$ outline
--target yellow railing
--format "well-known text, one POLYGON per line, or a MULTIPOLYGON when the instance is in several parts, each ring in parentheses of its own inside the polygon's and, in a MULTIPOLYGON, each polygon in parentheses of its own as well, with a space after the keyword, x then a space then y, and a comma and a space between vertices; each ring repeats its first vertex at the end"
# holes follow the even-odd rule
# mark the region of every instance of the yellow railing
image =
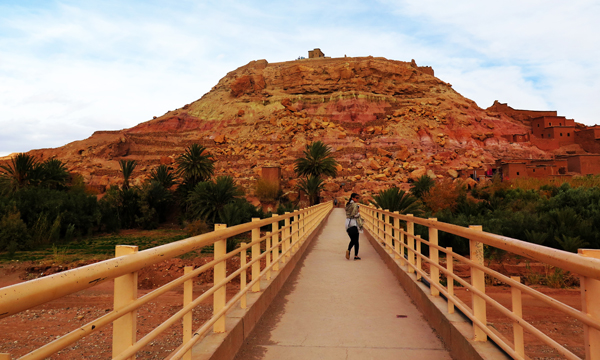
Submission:
POLYGON ((532 324, 525 321, 522 316, 521 293, 525 293, 582 322, 584 327, 584 337, 582 341, 585 347, 585 359, 600 360, 600 250, 580 249, 578 254, 558 250, 494 234, 483 232, 481 226, 471 226, 467 228, 440 222, 433 218, 426 219, 384 210, 366 205, 361 211, 368 231, 409 274, 414 274, 417 280, 424 278, 430 285, 430 296, 445 296, 448 302, 447 313, 453 313, 455 306, 473 322, 474 341, 486 341, 490 338, 514 359, 525 359, 523 330, 533 335, 568 359, 580 359, 579 357, 538 329, 532 324), (521 283, 519 277, 508 277, 485 266, 483 248, 484 244, 533 259, 580 275, 582 299, 582 312, 521 283), (512 311, 485 294, 485 275, 495 278, 512 287, 512 311), (514 338, 512 343, 487 324, 486 315, 486 303, 513 321, 513 332, 514 338), (470 254, 468 258, 453 252, 451 247, 443 248, 438 245, 438 230, 468 239, 470 246, 470 254), (472 293, 472 307, 468 306, 454 295, 454 280, 472 293), (470 267, 470 283, 453 273, 453 260, 463 263, 470 267), (413 231, 415 224, 426 226, 428 230, 428 240, 423 239, 413 231), (439 259, 439 251, 446 255, 446 266, 441 265, 439 259), (420 250, 423 244, 429 247, 429 256, 425 256, 420 250), (448 279, 445 287, 440 281, 440 271, 448 279), (423 270, 422 265, 423 260, 429 264, 429 273, 423 270))
MULTIPOLYGON (((218 223, 212 232, 138 252, 136 246, 117 246, 115 258, 53 275, 0 289, 0 318, 10 316, 39 305, 93 286, 100 282, 114 279, 114 310, 19 358, 24 360, 43 359, 67 347, 80 339, 97 331, 106 325, 113 324, 113 359, 133 359, 136 353, 177 321, 183 321, 183 337, 181 345, 168 359, 191 359, 191 348, 212 328, 216 333, 225 331, 225 313, 238 303, 246 309, 246 292, 261 292, 260 278, 270 279, 273 272, 278 271, 300 247, 317 226, 324 220, 332 208, 332 203, 328 202, 305 209, 266 219, 255 219, 251 222, 229 228, 218 223), (203 248, 208 245, 214 245, 214 260, 196 269, 186 267, 184 275, 165 285, 137 298, 137 272, 144 267, 203 248), (136 310, 161 295, 182 285, 184 286, 183 308, 136 342, 136 310), (192 310, 211 296, 213 297, 213 316, 198 329, 192 333, 192 310), (214 285, 194 300, 192 294, 192 278, 214 267, 214 285), (247 232, 251 232, 251 241, 230 252, 226 251, 226 239, 247 232), (226 284, 240 276, 240 289, 227 303, 225 289, 226 284), (240 269, 226 276, 226 260, 239 255, 241 259, 240 269), (260 227, 271 226, 271 231, 261 236, 260 227), (252 280, 248 284, 246 273, 250 268, 252 280), (251 249, 251 260, 247 262, 246 252, 251 249), (266 264, 262 272, 260 262, 264 257, 266 264), (284 226, 279 227, 279 221, 284 221, 284 226)), ((11 360, 10 354, 0 354, 0 360, 11 360)))

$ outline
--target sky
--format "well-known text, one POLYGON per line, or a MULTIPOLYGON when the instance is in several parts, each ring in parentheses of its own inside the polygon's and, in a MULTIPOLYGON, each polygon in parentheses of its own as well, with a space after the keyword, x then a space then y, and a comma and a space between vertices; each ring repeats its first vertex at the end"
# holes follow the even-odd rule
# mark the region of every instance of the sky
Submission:
POLYGON ((89 137, 95 130, 117 130, 131 127, 199 99, 230 71, 258 59, 276 62, 293 60, 317 47, 330 57, 379 56, 404 62, 413 59, 421 66, 432 66, 437 77, 452 84, 454 89, 483 108, 490 107, 495 99, 517 109, 556 110, 558 114, 587 125, 600 124, 598 108, 600 93, 600 2, 584 0, 507 0, 501 1, 445 0, 243 1, 212 1, 106 0, 100 1, 0 0, 0 156, 40 148, 57 147, 89 137))

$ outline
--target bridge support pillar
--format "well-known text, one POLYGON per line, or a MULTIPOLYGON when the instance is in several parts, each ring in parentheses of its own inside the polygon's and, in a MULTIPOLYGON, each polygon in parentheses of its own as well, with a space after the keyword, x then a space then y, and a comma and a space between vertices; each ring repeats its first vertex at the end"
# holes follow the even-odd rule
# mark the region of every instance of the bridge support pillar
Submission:
MULTIPOLYGON (((226 284, 213 293, 213 314, 216 314, 224 308, 226 304, 226 284)), ((214 286, 226 279, 226 261, 222 261, 214 266, 214 286)), ((227 239, 225 238, 214 242, 214 259, 217 259, 226 255, 227 250, 226 245, 227 239)), ((221 316, 213 325, 213 331, 216 333, 220 333, 225 332, 225 316, 221 316)), ((224 229, 228 226, 225 224, 215 224, 215 231, 224 229)))
MULTIPOLYGON (((113 357, 116 357, 136 342, 136 311, 132 311, 113 322, 113 332, 112 351, 113 357)), ((114 311, 119 310, 138 298, 137 297, 138 272, 133 272, 114 279, 114 311)), ((115 257, 118 257, 131 254, 138 252, 138 246, 117 245, 115 252, 115 257)), ((129 359, 134 359, 135 355, 129 359)))
MULTIPOLYGON (((582 311, 586 313, 596 320, 600 320, 600 280, 587 277, 580 277, 580 285, 582 301, 582 311)), ((585 360, 600 359, 600 331, 584 324, 584 342, 586 357, 585 355, 585 360)), ((578 249, 578 255, 600 259, 600 250, 592 249, 578 249)))
MULTIPOLYGON (((472 303, 473 313, 476 319, 478 319, 483 325, 487 324, 486 311, 486 303, 484 299, 472 293, 472 303)), ((470 239, 470 260, 480 265, 484 266, 484 258, 483 243, 470 239)), ((478 269, 471 267, 471 285, 481 292, 485 293, 485 273, 478 269)), ((473 323, 474 335, 474 340, 483 342, 487 341, 487 336, 484 331, 474 324, 473 323)), ((472 225, 468 228, 477 231, 482 231, 482 226, 472 225)))

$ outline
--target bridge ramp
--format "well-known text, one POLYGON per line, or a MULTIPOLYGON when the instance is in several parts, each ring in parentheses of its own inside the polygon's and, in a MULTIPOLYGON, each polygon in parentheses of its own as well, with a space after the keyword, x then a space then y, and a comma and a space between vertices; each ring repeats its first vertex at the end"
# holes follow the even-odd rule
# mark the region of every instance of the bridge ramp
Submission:
POLYGON ((349 240, 344 228, 345 210, 337 208, 333 210, 322 232, 314 241, 307 254, 237 355, 236 359, 348 359, 402 359, 406 360, 427 359, 451 359, 449 353, 365 237, 361 234, 359 260, 346 260, 345 255, 349 240))

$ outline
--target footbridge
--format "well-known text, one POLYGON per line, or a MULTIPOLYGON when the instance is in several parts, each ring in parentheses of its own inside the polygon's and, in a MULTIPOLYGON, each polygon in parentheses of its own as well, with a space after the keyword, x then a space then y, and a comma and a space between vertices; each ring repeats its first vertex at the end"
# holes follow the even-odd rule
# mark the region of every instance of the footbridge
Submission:
MULTIPOLYGON (((78 341, 112 325, 112 359, 133 359, 156 338, 177 326, 183 330, 178 348, 168 355, 168 359, 507 359, 528 359, 527 341, 541 342, 559 356, 568 359, 600 359, 600 255, 598 251, 581 249, 574 254, 484 232, 480 226, 462 227, 365 206, 360 209, 366 225, 360 239, 360 260, 345 259, 348 238, 344 230, 345 211, 328 203, 228 228, 217 224, 213 232, 142 251, 134 245, 116 247, 116 258, 0 289, 0 318, 16 316, 35 307, 108 281, 114 281, 114 307, 100 317, 69 330, 54 340, 28 353, 6 353, 0 336, 0 359, 60 359, 60 350, 75 347, 78 341), (574 308, 522 283, 518 277, 509 277, 486 266, 483 247, 494 247, 579 275, 582 305, 574 308), (138 297, 138 272, 145 267, 207 247, 214 247, 214 260, 198 268, 186 267, 184 275, 169 283, 138 297), (523 314, 522 296, 527 296, 558 311, 583 329, 576 346, 560 344, 555 331, 546 332, 523 314), (139 333, 137 311, 175 289, 183 289, 180 310, 148 333, 139 333), (466 257, 438 244, 439 232, 449 233, 468 239, 470 251, 466 257), (214 279, 211 287, 194 298, 194 279, 206 271, 213 271, 214 279), (212 317, 194 329, 194 309, 207 301, 212 301, 212 317), (512 289, 507 303, 489 295, 489 287, 499 281, 512 289), (512 329, 501 331, 486 319, 490 310, 505 317, 512 325, 512 329), (247 233, 249 241, 228 252, 227 239, 247 233), (239 256, 239 268, 227 271, 226 261, 239 256), (468 276, 454 270, 460 266, 468 269, 468 276), (458 296, 457 292, 468 293, 468 298, 458 296)), ((6 334, 10 329, 0 327, 0 334, 6 334)))

